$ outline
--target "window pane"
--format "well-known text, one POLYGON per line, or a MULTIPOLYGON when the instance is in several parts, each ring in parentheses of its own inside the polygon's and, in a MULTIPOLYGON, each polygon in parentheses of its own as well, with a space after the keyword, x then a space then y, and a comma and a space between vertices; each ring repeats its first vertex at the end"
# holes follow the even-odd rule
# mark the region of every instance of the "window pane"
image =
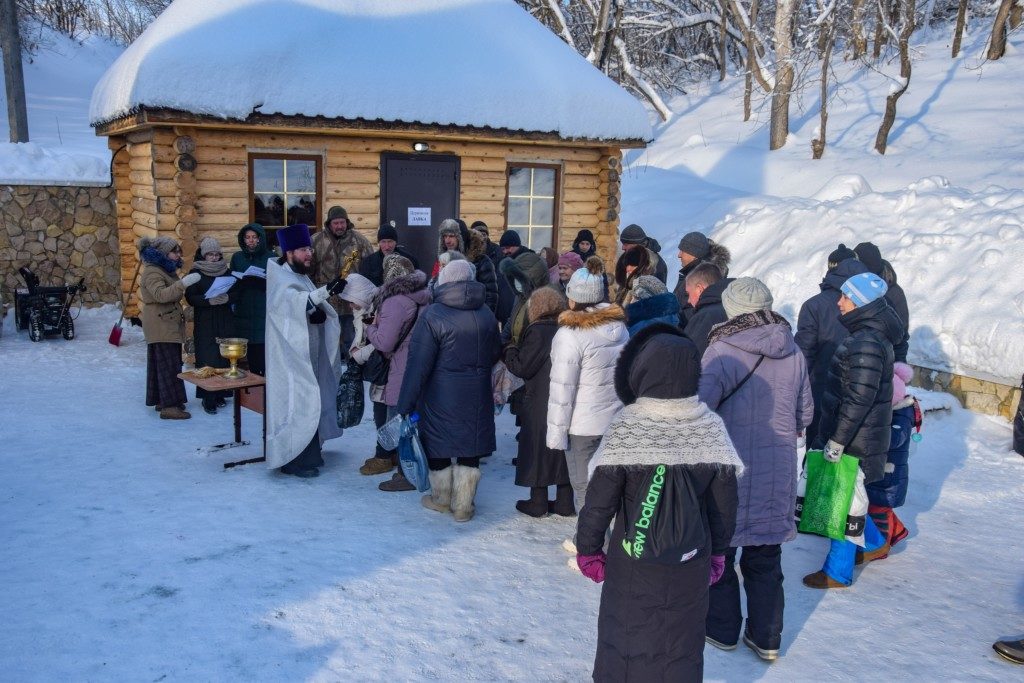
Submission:
POLYGON ((254 192, 280 192, 284 190, 283 182, 284 170, 284 164, 283 160, 277 159, 253 159, 253 172, 254 192))
POLYGON ((528 245, 531 249, 538 251, 543 248, 552 246, 552 228, 547 227, 541 228, 534 228, 530 230, 530 237, 528 245))
POLYGON ((254 201, 255 206, 254 217, 254 221, 264 226, 280 226, 285 225, 284 220, 285 213, 284 208, 284 201, 282 195, 257 194, 254 201))
POLYGON ((555 184, 555 169, 537 168, 534 170, 533 195, 554 196, 555 184))
POLYGON ((288 195, 287 206, 288 204, 287 214, 288 224, 293 225, 299 223, 310 225, 315 227, 316 223, 316 211, 312 196, 308 195, 288 195))
POLYGON ((527 198, 509 198, 508 219, 509 226, 522 226, 529 224, 529 208, 530 200, 527 198))
POLYGON ((289 193, 296 192, 316 192, 316 162, 311 160, 289 160, 287 163, 287 190, 289 193))
POLYGON ((514 167, 510 169, 509 180, 509 195, 513 196, 518 195, 525 196, 530 194, 530 186, 531 182, 530 173, 531 169, 522 167, 514 167))
POLYGON ((539 198, 535 198, 532 203, 533 213, 531 223, 532 225, 553 226, 553 213, 554 203, 553 199, 539 198))

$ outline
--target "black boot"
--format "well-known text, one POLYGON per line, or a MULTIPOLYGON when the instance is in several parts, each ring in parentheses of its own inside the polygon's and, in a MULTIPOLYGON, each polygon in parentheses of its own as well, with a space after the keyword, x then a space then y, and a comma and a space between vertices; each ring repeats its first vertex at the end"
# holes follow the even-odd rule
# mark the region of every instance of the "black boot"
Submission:
POLYGON ((549 504, 549 511, 560 516, 569 517, 576 515, 574 504, 574 495, 571 485, 558 485, 556 488, 556 500, 549 504))
POLYGON ((543 517, 548 514, 547 487, 531 487, 529 500, 521 500, 516 502, 515 506, 518 511, 529 516, 537 518, 543 517))
POLYGON ((216 399, 212 397, 202 398, 202 406, 205 412, 212 415, 217 413, 216 399))

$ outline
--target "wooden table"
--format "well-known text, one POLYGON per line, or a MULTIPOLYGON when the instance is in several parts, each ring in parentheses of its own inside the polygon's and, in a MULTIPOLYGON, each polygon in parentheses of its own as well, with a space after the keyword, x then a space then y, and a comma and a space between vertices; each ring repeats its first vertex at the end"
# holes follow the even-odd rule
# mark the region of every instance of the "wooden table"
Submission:
POLYGON ((225 469, 241 465, 266 461, 266 453, 265 377, 249 372, 243 378, 231 379, 218 375, 207 378, 200 378, 189 372, 184 372, 177 375, 181 379, 209 391, 233 391, 233 401, 234 442, 214 446, 211 450, 216 451, 237 446, 248 445, 250 441, 243 441, 241 437, 241 409, 244 407, 263 416, 262 440, 263 444, 263 453, 261 457, 232 462, 224 463, 225 469))

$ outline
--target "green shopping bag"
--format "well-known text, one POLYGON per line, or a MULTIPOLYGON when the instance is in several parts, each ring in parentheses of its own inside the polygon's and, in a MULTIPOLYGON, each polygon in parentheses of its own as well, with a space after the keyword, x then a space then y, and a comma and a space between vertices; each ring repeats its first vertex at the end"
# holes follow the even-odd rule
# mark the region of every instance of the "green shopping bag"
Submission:
POLYGON ((821 450, 811 450, 806 453, 804 470, 798 491, 796 511, 799 532, 816 534, 837 540, 845 540, 847 531, 847 520, 857 480, 859 462, 857 458, 844 454, 838 463, 827 462, 821 450), (800 488, 804 489, 801 497, 800 488))

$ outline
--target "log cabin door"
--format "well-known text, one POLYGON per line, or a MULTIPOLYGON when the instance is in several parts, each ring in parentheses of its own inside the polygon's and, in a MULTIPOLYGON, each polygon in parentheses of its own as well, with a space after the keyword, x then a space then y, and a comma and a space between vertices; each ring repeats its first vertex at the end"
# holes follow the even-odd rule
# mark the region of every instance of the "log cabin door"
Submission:
POLYGON ((446 155, 413 155, 384 153, 381 162, 381 210, 382 222, 392 221, 397 228, 400 244, 416 257, 420 269, 429 276, 437 257, 438 226, 445 218, 457 218, 459 214, 460 166, 458 157, 446 155))

